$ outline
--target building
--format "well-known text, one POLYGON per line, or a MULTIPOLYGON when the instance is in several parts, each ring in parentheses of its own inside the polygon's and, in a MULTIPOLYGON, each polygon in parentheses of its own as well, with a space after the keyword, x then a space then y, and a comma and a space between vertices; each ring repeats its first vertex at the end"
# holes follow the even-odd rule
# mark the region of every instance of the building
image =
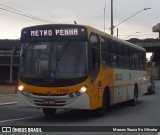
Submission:
POLYGON ((0 79, 0 84, 13 84, 17 82, 19 66, 19 60, 20 62, 19 55, 20 45, 20 41, 18 40, 0 40, 0 76, 1 74, 0 79))
POLYGON ((151 67, 150 71, 151 71, 150 75, 153 77, 151 78, 160 79, 160 52, 159 54, 160 50, 160 23, 159 23, 157 24, 154 26, 153 26, 152 30, 153 32, 157 32, 159 33, 159 37, 155 39, 151 38, 145 39, 132 39, 128 40, 128 41, 136 44, 140 46, 145 48, 147 52, 152 52, 153 54, 151 58, 151 62, 152 62, 150 69, 151 67))

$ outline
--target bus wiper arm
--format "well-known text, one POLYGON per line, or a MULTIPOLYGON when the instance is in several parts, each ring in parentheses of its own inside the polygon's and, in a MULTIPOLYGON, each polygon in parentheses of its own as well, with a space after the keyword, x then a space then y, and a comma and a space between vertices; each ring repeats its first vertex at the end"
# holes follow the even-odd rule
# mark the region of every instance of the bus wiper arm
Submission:
POLYGON ((62 48, 57 47, 59 48, 57 48, 56 61, 56 72, 60 61, 62 60, 64 53, 68 47, 70 43, 70 41, 66 41, 63 46, 62 48))
POLYGON ((61 60, 63 57, 64 53, 68 47, 68 46, 70 43, 68 40, 63 46, 65 47, 59 48, 58 46, 57 51, 57 60, 60 61, 61 61, 61 60))

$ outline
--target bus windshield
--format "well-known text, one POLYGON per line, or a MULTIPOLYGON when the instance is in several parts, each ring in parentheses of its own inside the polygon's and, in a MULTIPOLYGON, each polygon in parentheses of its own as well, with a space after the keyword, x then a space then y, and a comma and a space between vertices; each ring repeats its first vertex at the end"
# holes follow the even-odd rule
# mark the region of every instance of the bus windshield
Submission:
POLYGON ((22 43, 21 48, 21 63, 19 77, 25 79, 23 78, 30 79, 36 79, 47 80, 68 79, 74 79, 86 77, 88 76, 88 43, 84 41, 65 41, 61 42, 48 42, 28 43, 22 43))

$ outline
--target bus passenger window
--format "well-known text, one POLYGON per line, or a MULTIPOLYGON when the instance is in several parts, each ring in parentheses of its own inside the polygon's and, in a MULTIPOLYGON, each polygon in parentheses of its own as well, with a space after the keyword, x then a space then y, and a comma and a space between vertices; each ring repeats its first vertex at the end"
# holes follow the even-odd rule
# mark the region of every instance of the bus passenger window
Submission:
POLYGON ((94 81, 97 77, 99 71, 100 61, 100 50, 99 37, 95 35, 91 35, 90 38, 90 64, 91 76, 94 81))
POLYGON ((110 40, 109 43, 110 47, 111 57, 112 64, 110 64, 114 67, 117 67, 117 55, 116 46, 117 46, 115 42, 110 40))
POLYGON ((124 46, 124 59, 125 63, 124 61, 125 65, 125 68, 130 68, 130 61, 129 54, 129 50, 128 46, 124 46))
POLYGON ((102 45, 102 64, 104 67, 109 66, 111 66, 111 57, 110 50, 108 49, 110 49, 108 44, 108 40, 107 39, 103 39, 103 42, 101 43, 102 45))

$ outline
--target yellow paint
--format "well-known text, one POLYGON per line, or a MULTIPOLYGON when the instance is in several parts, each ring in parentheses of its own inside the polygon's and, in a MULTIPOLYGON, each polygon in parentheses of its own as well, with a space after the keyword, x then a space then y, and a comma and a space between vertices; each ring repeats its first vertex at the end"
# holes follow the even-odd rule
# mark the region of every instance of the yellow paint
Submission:
POLYGON ((79 90, 83 87, 88 85, 89 87, 89 77, 87 80, 79 84, 71 86, 63 87, 44 87, 36 86, 28 85, 20 81, 19 80, 19 85, 23 85, 24 86, 24 90, 32 93, 41 94, 47 94, 49 92, 52 94, 65 94, 72 93, 79 90))

